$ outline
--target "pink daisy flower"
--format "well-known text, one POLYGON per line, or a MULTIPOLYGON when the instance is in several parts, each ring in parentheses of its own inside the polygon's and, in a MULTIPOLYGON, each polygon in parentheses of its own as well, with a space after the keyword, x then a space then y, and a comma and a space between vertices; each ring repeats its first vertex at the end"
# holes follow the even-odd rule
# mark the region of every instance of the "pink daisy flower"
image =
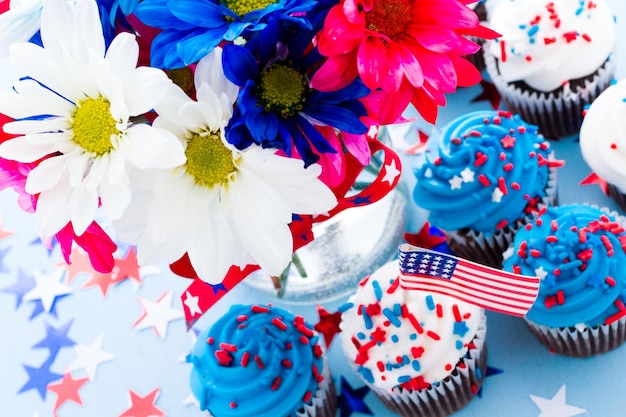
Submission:
POLYGON ((490 39, 499 36, 494 32, 481 26, 475 13, 465 5, 469 0, 343 0, 330 10, 318 39, 319 52, 328 58, 312 79, 312 87, 324 91, 332 91, 347 85, 358 76, 372 90, 380 89, 384 92, 381 103, 380 122, 384 124, 391 123, 398 118, 410 102, 427 121, 433 123, 437 116, 438 106, 445 106, 445 94, 453 92, 460 86, 469 86, 478 83, 481 78, 479 71, 462 56, 478 52, 479 48, 477 44, 467 39, 466 35, 490 39))

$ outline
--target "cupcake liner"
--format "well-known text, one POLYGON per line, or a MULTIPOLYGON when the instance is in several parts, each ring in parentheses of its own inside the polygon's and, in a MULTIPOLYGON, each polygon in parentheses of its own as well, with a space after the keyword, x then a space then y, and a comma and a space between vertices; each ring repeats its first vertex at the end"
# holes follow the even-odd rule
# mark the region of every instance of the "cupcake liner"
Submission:
POLYGON ((525 90, 514 84, 506 81, 500 75, 497 68, 497 60, 494 55, 488 52, 487 48, 483 48, 486 69, 492 81, 501 95, 509 111, 519 114, 527 122, 537 125, 544 136, 551 139, 556 139, 578 133, 582 122, 584 109, 603 91, 611 84, 615 71, 615 62, 611 57, 588 79, 584 81, 583 86, 575 86, 573 90, 566 86, 555 92, 546 92, 525 90))
POLYGON ((576 357, 587 357, 604 353, 616 348, 623 344, 626 339, 626 316, 623 316, 610 324, 602 324, 591 327, 586 326, 559 328, 553 328, 535 323, 526 318, 525 321, 533 335, 544 345, 551 349, 553 352, 564 355, 576 357))
MULTIPOLYGON (((460 257, 489 266, 497 268, 501 268, 503 259, 502 254, 509 246, 513 241, 516 231, 532 219, 532 214, 528 214, 523 218, 518 220, 515 224, 509 225, 488 235, 484 233, 469 229, 464 229, 453 231, 444 231, 446 235, 448 245, 453 252, 460 257)), ((549 175, 545 190, 545 195, 538 204, 539 207, 557 205, 557 169, 552 166, 549 170, 549 175)))
POLYGON ((312 399, 311 404, 307 404, 302 408, 304 409, 297 412, 297 417, 335 417, 337 409, 338 400, 335 387, 326 358, 325 359, 322 373, 323 379, 319 385, 317 390, 312 399))
MULTIPOLYGON (((557 328, 539 324, 525 317, 524 319, 532 334, 543 344, 556 353, 576 357, 587 357, 607 352, 620 346, 626 341, 626 315, 608 324, 602 324, 594 326, 579 325, 557 328)), ((619 223, 626 226, 626 217, 606 207, 601 207, 596 204, 582 203, 601 210, 613 217, 619 223)))
POLYGON ((617 204, 622 211, 626 213, 626 195, 621 189, 616 186, 612 184, 607 184, 608 191, 609 195, 617 204))
POLYGON ((370 389, 388 409, 404 417, 426 416, 431 417, 445 417, 464 407, 475 395, 481 387, 487 369, 487 359, 486 334, 487 328, 486 317, 484 313, 475 337, 472 341, 474 347, 468 350, 467 354, 461 359, 452 373, 440 382, 432 385, 428 388, 420 390, 410 390, 400 389, 389 392, 370 385, 370 389))

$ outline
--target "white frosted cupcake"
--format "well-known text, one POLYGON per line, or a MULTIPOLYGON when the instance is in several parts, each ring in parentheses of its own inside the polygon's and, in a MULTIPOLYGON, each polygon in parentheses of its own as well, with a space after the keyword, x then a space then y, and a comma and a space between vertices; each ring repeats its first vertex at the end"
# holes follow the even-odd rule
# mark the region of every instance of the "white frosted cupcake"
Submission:
POLYGON ((343 350, 355 370, 378 397, 389 409, 403 416, 444 417, 460 409, 472 399, 482 384, 486 369, 486 319, 482 309, 459 301, 451 297, 419 291, 407 291, 400 288, 398 262, 394 261, 387 264, 362 281, 355 294, 343 310, 341 326, 341 337, 343 350))
POLYGON ((580 132, 580 147, 583 158, 591 169, 595 173, 607 182, 610 195, 616 202, 623 212, 626 212, 626 117, 626 80, 621 80, 608 88, 592 103, 585 115, 580 132))
POLYGON ((612 56, 616 39, 615 19, 605 0, 508 0, 499 2, 489 19, 489 27, 503 36, 484 45, 485 59, 488 73, 510 111, 520 114, 524 120, 537 126, 547 138, 559 138, 577 133, 581 125, 583 111, 612 81, 615 70, 615 63, 612 56))

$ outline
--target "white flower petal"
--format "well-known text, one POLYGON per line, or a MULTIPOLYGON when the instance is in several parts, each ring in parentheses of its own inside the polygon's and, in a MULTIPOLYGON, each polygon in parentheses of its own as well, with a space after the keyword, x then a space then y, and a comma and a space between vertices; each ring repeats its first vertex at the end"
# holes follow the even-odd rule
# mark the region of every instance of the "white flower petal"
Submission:
POLYGON ((28 136, 21 136, 6 141, 0 144, 0 157, 10 160, 14 160, 19 162, 28 163, 36 161, 47 155, 55 152, 57 147, 53 144, 47 143, 38 144, 31 141, 28 136))
POLYGON ((68 122, 65 118, 57 117, 51 117, 46 119, 36 120, 21 120, 4 124, 3 128, 6 133, 28 135, 26 134, 31 134, 53 132, 57 132, 61 130, 67 130, 70 126, 68 122))
POLYGON ((68 56, 70 52, 70 48, 73 43, 74 29, 73 8, 67 0, 44 0, 41 18, 41 36, 44 47, 54 56, 64 58, 68 56))
POLYGON ((129 33, 120 33, 112 41, 106 53, 105 59, 111 63, 111 67, 115 69, 120 75, 125 76, 135 70, 137 65, 139 53, 139 48, 135 36, 129 33))
MULTIPOLYGON (((194 76, 195 85, 198 87, 205 83, 211 86, 213 91, 225 94, 228 99, 228 108, 232 107, 238 95, 239 87, 225 77, 222 62, 222 48, 216 47, 208 55, 204 57, 198 62, 194 76)), ((198 101, 206 101, 203 97, 198 96, 198 101)))
POLYGON ((52 157, 44 160, 36 167, 29 172, 26 183, 26 190, 28 193, 33 195, 52 188, 58 183, 65 173, 65 165, 67 162, 67 157, 63 155, 52 157))
POLYGON ((126 100, 131 115, 137 115, 145 113, 155 108, 166 95, 172 82, 163 71, 156 68, 146 67, 140 67, 130 73, 126 83, 123 87, 126 100))
POLYGON ((57 115, 70 114, 74 106, 69 102, 50 91, 41 87, 32 80, 25 80, 19 82, 15 87, 20 95, 13 92, 0 93, 0 112, 15 119, 41 115, 57 115))
POLYGON ((105 181, 101 184, 99 189, 103 208, 109 217, 114 220, 120 218, 130 203, 132 194, 129 187, 122 183, 110 183, 105 181))
POLYGON ((68 224, 70 220, 68 201, 70 201, 72 195, 73 189, 60 181, 56 186, 47 191, 41 193, 37 201, 37 208, 35 213, 35 217, 38 227, 38 235, 47 237, 52 236, 68 224))
POLYGON ((71 220, 74 231, 77 235, 82 235, 90 224, 94 221, 99 202, 99 198, 96 191, 87 189, 84 185, 82 185, 75 189, 69 202, 71 220))
POLYGON ((180 142, 172 133, 146 125, 135 125, 128 130, 126 139, 127 143, 128 161, 133 165, 139 168, 145 169, 150 168, 170 168, 181 165, 186 161, 183 148, 180 142))
POLYGON ((91 56, 104 57, 105 51, 105 45, 97 2, 90 0, 78 0, 73 18, 73 24, 76 43, 73 52, 74 57, 80 56, 85 64, 89 61, 91 56))
POLYGON ((0 15, 0 56, 6 56, 9 52, 9 46, 17 42, 27 42, 39 30, 40 24, 42 4, 41 0, 37 0, 10 6, 12 7, 0 15))

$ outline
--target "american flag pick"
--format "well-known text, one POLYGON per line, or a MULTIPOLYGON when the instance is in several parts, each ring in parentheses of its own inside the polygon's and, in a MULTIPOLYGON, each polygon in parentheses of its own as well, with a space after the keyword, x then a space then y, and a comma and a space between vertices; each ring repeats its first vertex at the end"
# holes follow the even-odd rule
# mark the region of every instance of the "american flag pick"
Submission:
POLYGON ((532 306, 538 294, 540 283, 540 277, 519 275, 483 265, 443 253, 406 244, 399 246, 400 285, 406 290, 421 290, 444 294, 489 310, 515 316, 524 316, 532 306))

